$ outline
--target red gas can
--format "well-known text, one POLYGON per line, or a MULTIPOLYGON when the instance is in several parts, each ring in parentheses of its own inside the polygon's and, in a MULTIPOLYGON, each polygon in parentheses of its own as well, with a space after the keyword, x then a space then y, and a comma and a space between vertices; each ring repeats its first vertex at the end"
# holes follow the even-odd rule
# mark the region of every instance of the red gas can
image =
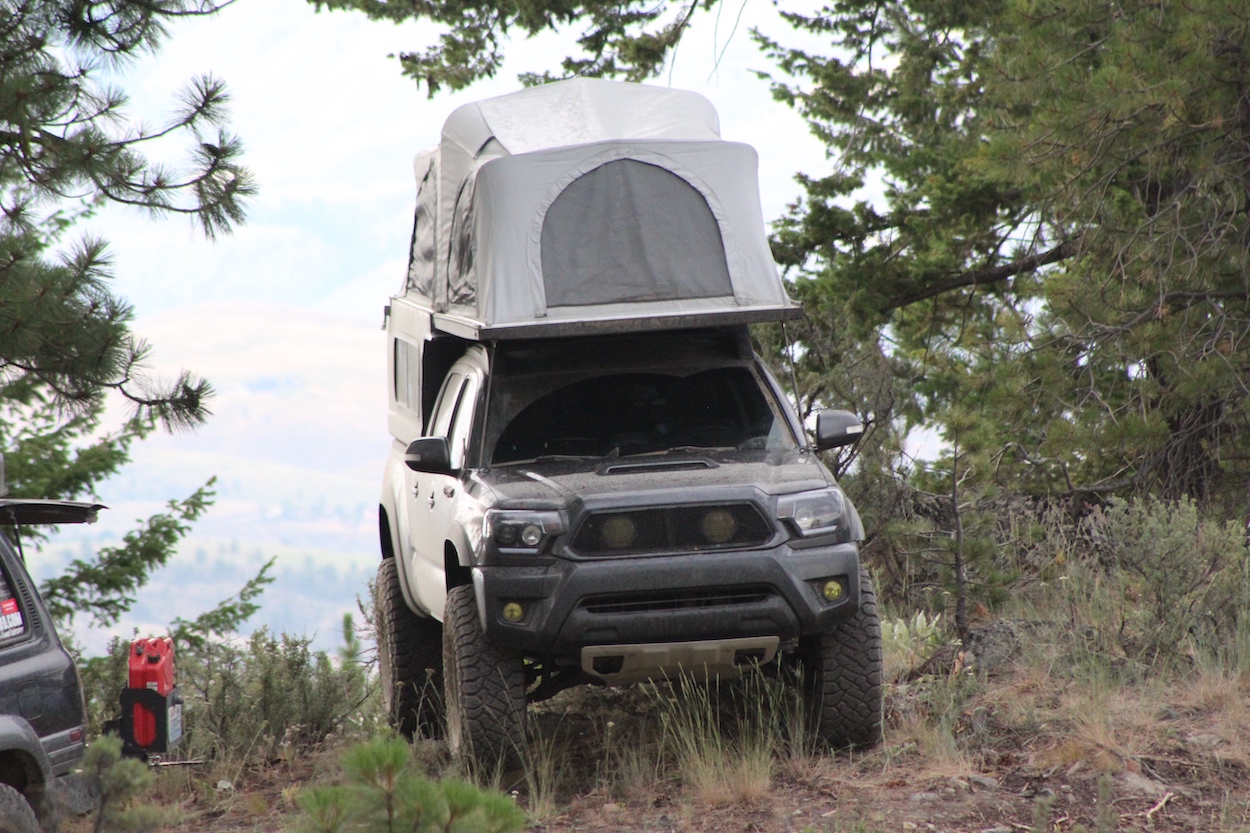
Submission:
MULTIPOLYGON (((165 698, 174 690, 174 646, 170 636, 135 640, 131 646, 129 661, 129 688, 152 691, 165 698)), ((139 703, 134 703, 133 711, 134 742, 141 748, 151 747, 157 738, 157 719, 150 709, 139 703)))

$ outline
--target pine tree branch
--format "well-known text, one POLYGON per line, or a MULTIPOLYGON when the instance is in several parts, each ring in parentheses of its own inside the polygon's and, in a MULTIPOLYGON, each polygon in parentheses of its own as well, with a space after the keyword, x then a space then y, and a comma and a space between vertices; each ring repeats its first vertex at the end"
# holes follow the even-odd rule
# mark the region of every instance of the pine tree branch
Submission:
POLYGON ((945 279, 926 284, 910 292, 902 293, 892 298, 882 311, 887 312, 964 288, 996 284, 1022 274, 1030 273, 1044 266, 1065 260, 1076 254, 1077 248, 1074 241, 1065 241, 1045 252, 1019 259, 994 267, 965 271, 945 279))

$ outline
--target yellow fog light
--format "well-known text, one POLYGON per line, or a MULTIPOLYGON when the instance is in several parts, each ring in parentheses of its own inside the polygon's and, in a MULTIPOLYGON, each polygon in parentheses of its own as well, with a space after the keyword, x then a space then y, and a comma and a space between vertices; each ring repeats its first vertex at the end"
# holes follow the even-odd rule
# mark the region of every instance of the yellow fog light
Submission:
POLYGON ((723 544, 731 540, 736 532, 736 521, 731 513, 723 509, 715 509, 706 513, 701 520, 701 530, 706 540, 713 544, 723 544))
POLYGON ((605 522, 602 529, 602 539, 607 546, 613 549, 624 549, 633 543, 636 535, 636 527, 629 515, 614 515, 605 522))
POLYGON ((845 593, 845 589, 840 581, 836 580, 830 580, 825 582, 822 588, 822 594, 827 601, 836 601, 842 598, 845 593))
POLYGON ((503 607, 502 614, 506 621, 513 622, 518 622, 524 617, 524 611, 521 605, 515 602, 509 602, 503 607))

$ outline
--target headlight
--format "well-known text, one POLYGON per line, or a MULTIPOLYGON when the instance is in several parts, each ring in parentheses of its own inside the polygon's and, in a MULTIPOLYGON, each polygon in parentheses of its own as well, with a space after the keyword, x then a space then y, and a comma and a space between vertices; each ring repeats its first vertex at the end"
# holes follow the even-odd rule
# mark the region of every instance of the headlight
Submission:
POLYGON ((777 510, 777 517, 788 522, 797 533, 803 536, 826 534, 838 531, 845 525, 845 500, 839 488, 830 488, 782 496, 778 499, 777 510))
POLYGON ((549 511, 513 510, 492 509, 487 511, 484 523, 484 538, 501 551, 533 553, 543 550, 550 538, 565 530, 559 512, 549 511))

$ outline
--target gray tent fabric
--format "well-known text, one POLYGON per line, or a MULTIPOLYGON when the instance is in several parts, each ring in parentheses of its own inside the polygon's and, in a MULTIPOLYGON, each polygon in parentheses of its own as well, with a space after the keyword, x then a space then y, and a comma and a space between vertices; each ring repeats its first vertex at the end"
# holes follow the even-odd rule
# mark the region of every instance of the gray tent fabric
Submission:
POLYGON ((704 97, 690 92, 594 79, 579 79, 537 87, 457 108, 446 121, 438 150, 417 160, 418 206, 408 273, 402 292, 430 308, 442 320, 468 332, 515 330, 558 322, 637 321, 640 327, 657 318, 747 311, 757 320, 795 313, 770 255, 760 206, 755 151, 748 146, 721 140, 716 112, 704 97))
POLYGON ((541 233, 541 262, 546 301, 549 306, 578 306, 636 301, 660 301, 691 297, 733 297, 733 292, 718 225, 704 197, 680 177, 657 166, 627 158, 606 163, 570 183, 548 208, 541 233))
POLYGON ((477 289, 474 268, 475 238, 474 205, 473 201, 475 177, 464 180, 456 201, 451 230, 451 251, 447 269, 448 301, 454 305, 473 305, 477 299, 477 289))
POLYGON ((436 153, 419 156, 416 164, 418 184, 417 204, 415 212, 408 277, 406 284, 406 290, 431 298, 434 294, 436 254, 437 250, 435 234, 438 209, 438 157, 436 153))

